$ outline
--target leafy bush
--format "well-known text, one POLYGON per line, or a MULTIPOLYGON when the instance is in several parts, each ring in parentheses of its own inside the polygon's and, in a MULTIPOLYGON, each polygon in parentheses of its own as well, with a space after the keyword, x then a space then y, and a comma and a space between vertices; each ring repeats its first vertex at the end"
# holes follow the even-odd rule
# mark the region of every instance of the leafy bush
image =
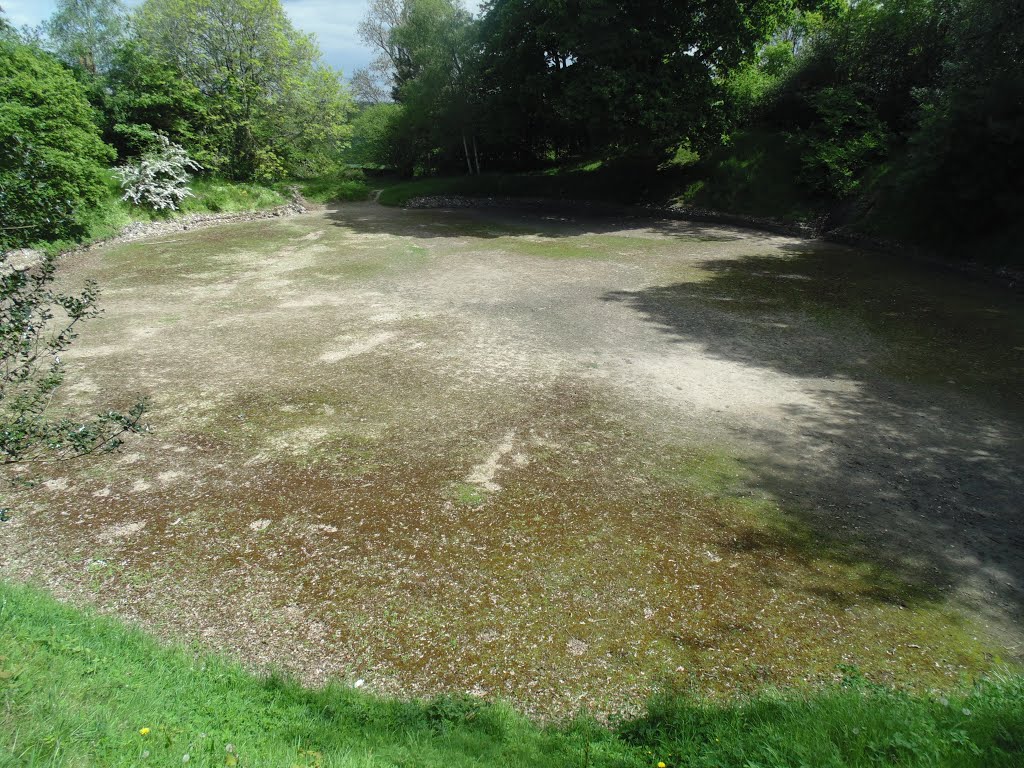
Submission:
POLYGON ((801 180, 812 190, 839 199, 850 197, 858 191, 862 175, 871 164, 885 155, 888 136, 886 128, 873 110, 859 96, 854 87, 824 88, 807 99, 815 111, 818 120, 797 139, 803 149, 801 180))
POLYGON ((221 179, 195 178, 190 186, 193 195, 182 202, 181 211, 188 213, 227 213, 265 209, 285 204, 285 197, 273 189, 257 184, 230 182, 221 179))
POLYGON ((191 179, 188 170, 201 170, 200 166, 189 158, 185 150, 162 135, 158 135, 158 149, 143 156, 138 164, 126 165, 115 169, 125 193, 122 199, 141 206, 147 206, 155 210, 176 210, 182 201, 193 194, 187 185, 191 179))
POLYGON ((0 358, 3 364, 0 374, 0 465, 36 459, 46 453, 66 458, 118 447, 124 434, 141 431, 139 423, 145 403, 139 402, 126 414, 110 411, 86 421, 48 414, 48 407, 55 391, 63 381, 63 364, 59 355, 68 348, 75 337, 77 324, 100 314, 96 306, 97 290, 91 283, 78 295, 55 292, 52 287, 55 271, 55 258, 51 255, 17 262, 9 252, 0 253, 0 358))
POLYGON ((102 142, 83 88, 55 59, 35 48, 15 42, 0 40, 0 248, 77 237, 84 233, 88 216, 105 197, 104 169, 113 159, 113 151, 102 142))

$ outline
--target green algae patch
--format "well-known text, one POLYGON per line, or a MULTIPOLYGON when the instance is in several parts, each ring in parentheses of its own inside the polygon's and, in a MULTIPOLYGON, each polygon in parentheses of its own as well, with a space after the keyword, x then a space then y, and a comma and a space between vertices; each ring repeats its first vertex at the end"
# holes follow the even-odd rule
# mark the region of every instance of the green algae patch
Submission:
POLYGON ((446 496, 451 499, 453 503, 469 507, 475 508, 483 506, 488 501, 488 492, 479 486, 469 483, 459 482, 451 485, 447 490, 446 496))

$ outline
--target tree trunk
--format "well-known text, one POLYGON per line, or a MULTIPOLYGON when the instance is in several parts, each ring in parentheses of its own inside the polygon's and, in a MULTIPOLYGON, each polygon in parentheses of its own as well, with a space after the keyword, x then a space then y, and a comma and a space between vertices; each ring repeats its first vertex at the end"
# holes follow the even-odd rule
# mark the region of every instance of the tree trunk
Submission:
POLYGON ((462 139, 464 148, 464 152, 468 170, 469 175, 473 175, 473 169, 471 159, 469 153, 468 146, 465 135, 463 132, 462 139))
POLYGON ((472 137, 473 152, 476 171, 476 175, 480 175, 480 170, 479 157, 477 147, 477 143, 475 133, 472 137))

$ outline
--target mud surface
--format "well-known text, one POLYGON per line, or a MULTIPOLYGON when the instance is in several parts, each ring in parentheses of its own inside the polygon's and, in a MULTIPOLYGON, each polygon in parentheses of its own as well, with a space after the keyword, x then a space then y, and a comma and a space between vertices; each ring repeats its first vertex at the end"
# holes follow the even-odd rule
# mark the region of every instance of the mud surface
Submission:
POLYGON ((68 256, 62 274, 69 285, 98 280, 106 315, 85 328, 70 354, 62 408, 84 411, 150 396, 152 434, 96 461, 36 467, 13 474, 28 487, 8 493, 14 519, 0 525, 0 576, 44 584, 63 596, 116 612, 169 638, 199 641, 255 664, 285 667, 314 683, 337 677, 401 695, 459 692, 508 698, 526 712, 557 716, 587 707, 606 713, 635 707, 654 687, 675 681, 722 693, 769 684, 819 682, 852 663, 876 680, 929 688, 1021 657, 1024 564, 1021 519, 1023 313, 1015 296, 836 246, 723 227, 513 210, 395 210, 368 202, 286 218, 233 224, 68 256))

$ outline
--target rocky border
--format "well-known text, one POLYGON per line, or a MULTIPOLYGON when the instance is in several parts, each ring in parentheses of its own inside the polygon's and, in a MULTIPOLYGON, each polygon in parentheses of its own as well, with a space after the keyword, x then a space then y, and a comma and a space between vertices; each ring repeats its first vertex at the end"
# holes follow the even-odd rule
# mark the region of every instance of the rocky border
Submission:
POLYGON ((245 222, 284 217, 306 213, 311 207, 295 186, 289 189, 292 198, 290 202, 270 209, 224 213, 191 214, 163 221, 133 222, 111 237, 94 240, 65 252, 69 253, 88 250, 102 246, 135 241, 153 236, 209 227, 220 224, 245 222))

